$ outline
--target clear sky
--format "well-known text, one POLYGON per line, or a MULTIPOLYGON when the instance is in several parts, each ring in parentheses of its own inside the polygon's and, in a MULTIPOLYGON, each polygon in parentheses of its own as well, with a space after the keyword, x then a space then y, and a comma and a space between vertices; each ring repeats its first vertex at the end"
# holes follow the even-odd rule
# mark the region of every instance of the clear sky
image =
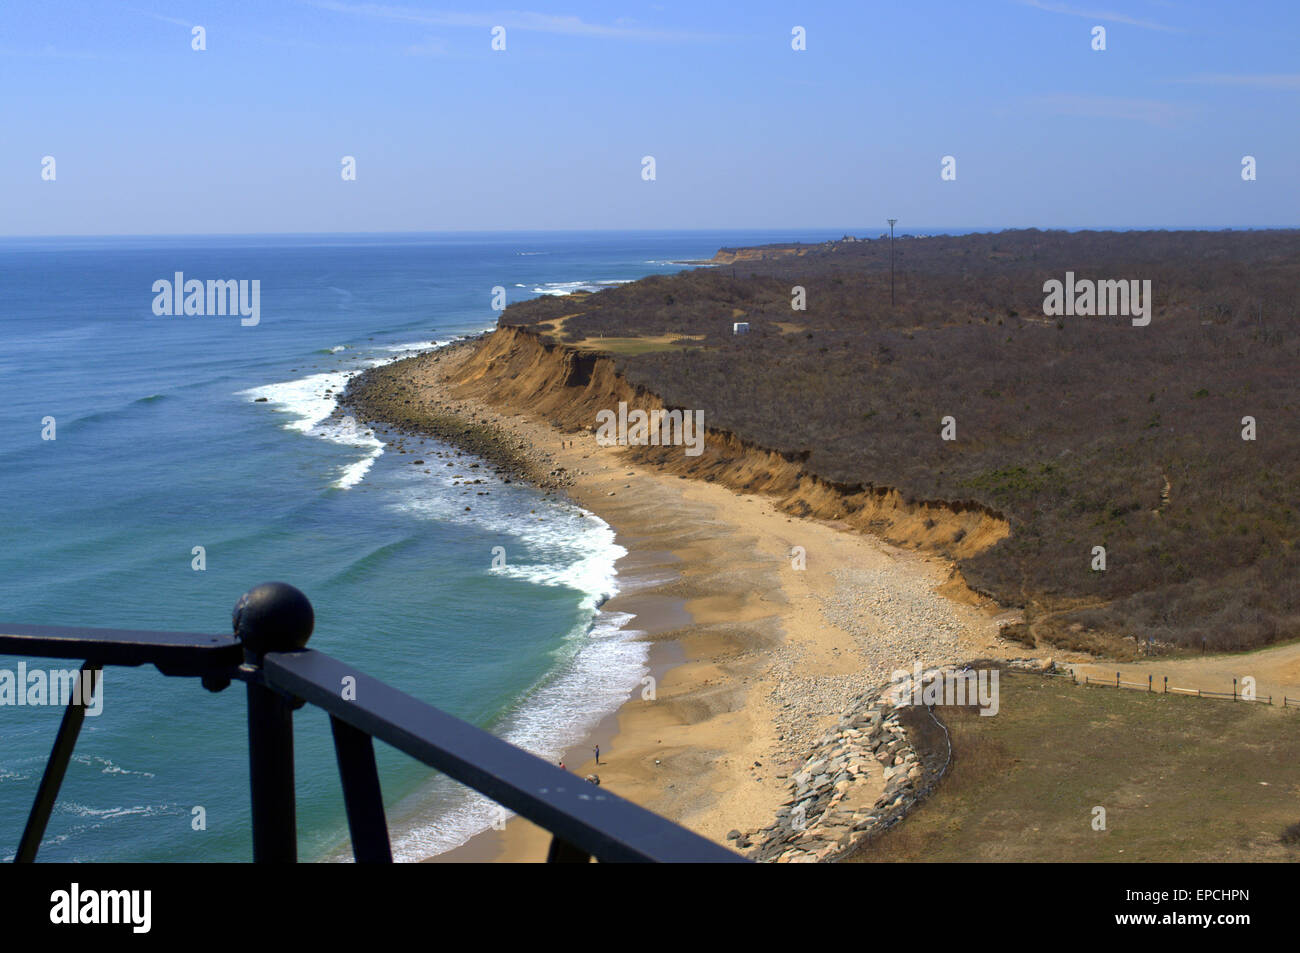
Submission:
POLYGON ((558 5, 507 0, 513 10, 470 2, 322 0, 63 0, 57 3, 4 0, 0 13, 0 235, 484 230, 488 229, 854 227, 873 235, 889 215, 914 228, 1294 226, 1300 223, 1300 5, 1296 0, 848 0, 841 2, 574 0, 558 5), (941 158, 956 159, 956 180, 941 181, 941 158), (1257 160, 1257 181, 1241 179, 1246 154, 1257 160), (341 178, 343 156, 355 156, 356 181, 341 178), (806 28, 806 51, 791 49, 795 26, 806 28), (1106 50, 1092 50, 1094 26, 1106 28, 1106 50), (642 157, 655 157, 655 181, 642 179, 642 157), (205 28, 206 50, 192 50, 195 25, 205 28), (506 50, 490 48, 497 25, 505 27, 506 50), (41 178, 45 156, 55 157, 55 180, 41 178))

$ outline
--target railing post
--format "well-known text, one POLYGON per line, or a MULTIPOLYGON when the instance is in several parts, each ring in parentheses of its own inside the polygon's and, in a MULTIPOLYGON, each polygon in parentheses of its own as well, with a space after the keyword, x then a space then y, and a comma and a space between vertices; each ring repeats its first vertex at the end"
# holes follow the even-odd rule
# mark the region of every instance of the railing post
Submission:
POLYGON ((314 611, 304 594, 285 583, 265 583, 250 590, 241 597, 233 612, 234 633, 244 645, 245 661, 242 668, 247 675, 250 784, 254 862, 296 862, 296 812, 294 790, 292 700, 267 686, 261 681, 262 658, 267 652, 296 650, 305 647, 314 625, 314 611))
POLYGON ((371 736, 331 714, 330 719, 355 861, 359 863, 392 863, 392 855, 373 745, 371 736))
POLYGON ((549 847, 547 859, 547 863, 589 863, 591 859, 590 855, 579 848, 575 847, 557 836, 553 836, 549 847))
MULTIPOLYGON (((91 703, 101 680, 101 668, 98 662, 87 661, 81 668, 63 716, 50 757, 46 765, 29 818, 23 832, 14 862, 27 863, 34 862, 84 720, 86 707, 91 703)), ((25 686, 19 686, 19 691, 25 690, 25 686)))
POLYGON ((294 793, 292 710, 287 700, 263 686, 250 682, 247 687, 251 809, 254 862, 296 862, 296 809, 294 793))

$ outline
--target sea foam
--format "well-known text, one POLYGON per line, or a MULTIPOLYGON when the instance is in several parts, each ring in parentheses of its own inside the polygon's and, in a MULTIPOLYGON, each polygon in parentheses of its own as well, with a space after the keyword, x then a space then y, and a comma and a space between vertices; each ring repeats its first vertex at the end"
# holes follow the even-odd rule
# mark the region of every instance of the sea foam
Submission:
MULTIPOLYGON (((621 590, 615 563, 628 551, 616 542, 614 530, 596 515, 566 502, 532 502, 536 513, 524 516, 517 512, 524 499, 477 500, 473 515, 464 513, 462 502, 445 491, 451 477, 436 472, 412 484, 395 505, 413 517, 443 521, 472 520, 477 528, 500 534, 514 552, 530 553, 531 562, 509 561, 506 565, 489 571, 535 585, 565 587, 581 593, 579 619, 565 636, 555 665, 491 729, 494 734, 548 761, 557 761, 566 749, 584 740, 600 721, 626 702, 648 672, 649 644, 636 640, 640 632, 626 627, 633 615, 601 609, 603 603, 621 590), (418 489, 431 480, 440 485, 436 494, 418 489)), ((445 778, 437 778, 394 810, 393 847, 395 860, 415 861, 453 849, 491 827, 502 811, 494 802, 445 778)), ((513 489, 489 480, 498 493, 513 489)), ((347 859, 341 850, 332 859, 347 859)))
MULTIPOLYGON (((615 563, 628 551, 616 542, 614 530, 597 516, 570 504, 539 501, 522 487, 488 479, 474 491, 490 485, 496 496, 475 498, 474 509, 467 514, 457 475, 470 471, 444 467, 427 474, 402 467, 407 486, 390 504, 413 518, 452 522, 462 520, 510 541, 512 551, 531 553, 533 562, 512 562, 491 571, 532 585, 568 588, 580 594, 578 621, 565 636, 555 664, 492 729, 495 735, 553 762, 626 701, 648 671, 648 645, 635 639, 641 633, 625 628, 632 615, 601 610, 602 604, 620 590, 615 563), (536 510, 540 517, 519 512, 525 507, 536 510)), ((344 489, 359 484, 384 451, 384 443, 373 432, 334 412, 346 382, 366 367, 379 366, 440 345, 436 341, 371 347, 359 366, 257 387, 239 393, 251 401, 263 397, 274 410, 287 416, 286 429, 366 451, 364 457, 344 467, 334 485, 344 489)), ((404 801, 394 813, 393 846, 395 860, 418 860, 455 848, 490 827, 501 810, 490 800, 440 777, 404 801)), ((623 281, 557 284, 591 289, 623 281)), ((337 850, 328 859, 346 860, 345 852, 337 850)))
POLYGON ((373 357, 363 360, 359 367, 315 374, 293 380, 265 385, 237 392, 255 402, 262 397, 274 409, 291 417, 284 427, 307 435, 364 451, 364 457, 342 467, 333 485, 340 489, 348 489, 361 482, 374 463, 384 452, 385 444, 369 429, 358 424, 352 418, 335 416, 337 402, 349 380, 366 368, 391 363, 404 357, 435 348, 447 342, 424 341, 392 345, 383 345, 373 349, 384 353, 384 357, 373 357))

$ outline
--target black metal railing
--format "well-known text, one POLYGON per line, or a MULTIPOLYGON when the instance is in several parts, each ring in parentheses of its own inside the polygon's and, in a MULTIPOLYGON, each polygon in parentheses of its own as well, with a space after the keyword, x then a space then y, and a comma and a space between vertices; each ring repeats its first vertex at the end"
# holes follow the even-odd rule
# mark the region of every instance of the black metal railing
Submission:
POLYGON ((305 595, 285 583, 267 583, 250 590, 236 603, 232 636, 0 624, 0 654, 83 660, 79 678, 66 709, 14 860, 34 861, 80 731, 86 708, 103 667, 154 664, 165 676, 198 677, 206 689, 220 692, 237 679, 247 685, 253 861, 294 862, 297 858, 292 712, 308 703, 325 710, 330 718, 354 856, 358 862, 391 862, 392 857, 373 745, 375 737, 483 794, 552 833, 548 861, 745 862, 743 857, 473 726, 397 690, 325 654, 305 648, 314 626, 314 612, 305 595))

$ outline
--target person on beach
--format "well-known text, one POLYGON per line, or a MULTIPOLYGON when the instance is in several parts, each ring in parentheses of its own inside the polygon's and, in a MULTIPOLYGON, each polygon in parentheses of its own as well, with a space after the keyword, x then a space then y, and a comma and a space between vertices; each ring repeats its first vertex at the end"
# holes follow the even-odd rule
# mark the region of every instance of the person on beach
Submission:
POLYGON ((595 756, 595 761, 598 766, 600 763, 600 753, 599 746, 595 745, 593 748, 595 756))
POLYGON ((567 770, 567 768, 565 764, 561 759, 558 763, 558 766, 563 770, 567 770))

